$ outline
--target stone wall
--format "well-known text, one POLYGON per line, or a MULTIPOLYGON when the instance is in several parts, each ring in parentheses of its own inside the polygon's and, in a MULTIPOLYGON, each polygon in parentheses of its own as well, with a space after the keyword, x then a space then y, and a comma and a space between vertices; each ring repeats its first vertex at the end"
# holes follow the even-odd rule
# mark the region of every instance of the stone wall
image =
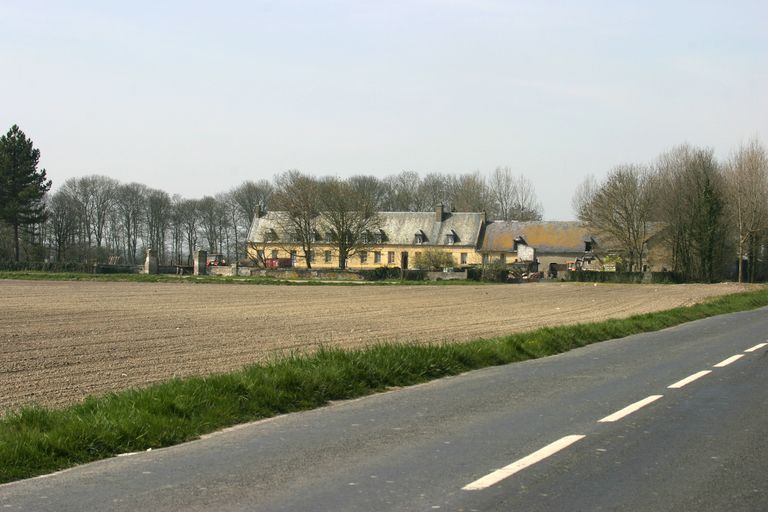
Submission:
POLYGON ((468 277, 468 273, 466 270, 462 272, 427 272, 427 279, 431 281, 448 280, 466 280, 468 277))

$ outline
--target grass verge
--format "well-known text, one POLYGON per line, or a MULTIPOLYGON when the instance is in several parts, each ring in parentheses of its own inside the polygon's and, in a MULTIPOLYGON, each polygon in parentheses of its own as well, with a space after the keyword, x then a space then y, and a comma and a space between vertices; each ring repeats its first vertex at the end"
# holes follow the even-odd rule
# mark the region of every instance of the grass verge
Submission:
POLYGON ((413 281, 409 280, 387 280, 377 281, 318 279, 280 279, 272 277, 253 276, 247 277, 237 276, 198 276, 166 274, 136 274, 122 273, 102 274, 66 272, 22 271, 0 271, 0 280, 59 281, 130 282, 157 282, 203 284, 237 284, 305 286, 380 286, 397 285, 455 286, 484 284, 489 285, 506 283, 491 283, 468 280, 413 281))
POLYGON ((723 296, 698 305, 597 323, 545 328, 498 338, 455 344, 416 346, 401 344, 385 344, 362 350, 322 349, 313 355, 282 358, 271 363, 249 367, 236 373, 171 381, 151 387, 86 399, 83 403, 64 409, 26 408, 9 413, 0 420, 0 483, 34 476, 123 453, 174 445, 231 425, 321 406, 333 400, 354 398, 397 386, 411 385, 470 370, 556 354, 592 343, 660 329, 715 315, 752 309, 768 305, 768 288, 757 291, 723 296))

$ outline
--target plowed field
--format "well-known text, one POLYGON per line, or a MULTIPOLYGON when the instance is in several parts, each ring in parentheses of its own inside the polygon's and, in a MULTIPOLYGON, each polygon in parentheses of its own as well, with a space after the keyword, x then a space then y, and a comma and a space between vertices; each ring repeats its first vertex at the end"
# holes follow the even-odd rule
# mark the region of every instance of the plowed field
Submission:
POLYGON ((354 347, 383 341, 422 342, 448 342, 496 336, 551 325, 593 321, 692 304, 706 298, 743 290, 739 285, 601 285, 570 283, 544 283, 521 285, 433 286, 293 286, 202 285, 159 283, 0 281, 0 411, 31 403, 59 406, 82 400, 85 396, 150 384, 174 377, 224 372, 273 357, 276 353, 311 350, 320 345, 354 347))

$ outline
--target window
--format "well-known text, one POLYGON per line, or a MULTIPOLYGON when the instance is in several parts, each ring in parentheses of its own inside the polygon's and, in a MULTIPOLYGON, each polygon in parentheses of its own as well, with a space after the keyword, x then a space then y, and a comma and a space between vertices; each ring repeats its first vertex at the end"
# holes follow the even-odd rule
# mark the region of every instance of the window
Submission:
POLYGON ((297 253, 294 249, 294 251, 290 251, 291 264, 295 266, 297 258, 297 253))
POLYGON ((379 230, 375 235, 375 243, 378 244, 382 244, 384 240, 384 235, 383 230, 379 230))
POLYGON ((361 264, 366 264, 368 259, 368 253, 365 251, 361 251, 359 254, 361 264))
POLYGON ((272 250, 271 253, 271 258, 273 259, 277 259, 278 257, 278 250, 272 250))
POLYGON ((462 253, 460 253, 460 264, 462 265, 466 265, 467 263, 467 259, 468 253, 464 252, 462 253))
POLYGON ((325 252, 324 250, 324 262, 327 263, 331 263, 332 261, 332 257, 331 252, 330 250, 326 250, 325 252))
POLYGON ((366 232, 361 234, 361 243, 364 244, 368 244, 369 242, 369 234, 366 232))
POLYGON ((308 253, 308 259, 310 263, 314 263, 315 259, 315 252, 312 250, 311 249, 308 253))
POLYGON ((275 241, 278 239, 276 231, 273 229, 269 229, 264 231, 264 241, 266 242, 270 242, 275 241))
POLYGON ((263 261, 265 258, 265 251, 262 249, 258 250, 257 251, 257 257, 258 259, 263 261))
POLYGON ((422 232, 424 231, 420 231, 415 234, 415 244, 420 245, 424 243, 426 238, 424 233, 422 232))
POLYGON ((388 264, 394 264, 395 262, 395 252, 393 251, 389 251, 388 254, 388 261, 387 259, 388 264))
POLYGON ((296 243, 301 241, 301 236, 299 232, 298 231, 294 231, 291 236, 291 241, 296 243))
POLYGON ((500 256, 500 262, 502 263, 506 263, 506 253, 501 253, 500 256))
POLYGON ((375 251, 374 254, 374 263, 376 264, 380 264, 381 262, 381 256, 382 256, 380 251, 375 251))
POLYGON ((333 242, 333 233, 329 231, 325 233, 325 240, 324 238, 325 243, 329 243, 333 242))
POLYGON ((446 244, 448 245, 452 245, 456 243, 458 239, 456 232, 452 230, 447 234, 446 235, 446 244))
POLYGON ((591 252, 593 249, 593 245, 592 241, 585 241, 585 252, 591 252))

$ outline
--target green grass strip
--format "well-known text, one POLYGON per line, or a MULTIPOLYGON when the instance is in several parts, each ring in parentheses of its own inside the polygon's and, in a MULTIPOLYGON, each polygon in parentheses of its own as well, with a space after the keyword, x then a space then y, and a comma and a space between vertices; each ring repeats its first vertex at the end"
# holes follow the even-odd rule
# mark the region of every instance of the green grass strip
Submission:
POLYGON ((239 284, 305 286, 385 286, 389 285, 432 286, 495 285, 506 283, 492 283, 467 280, 446 280, 434 281, 394 280, 372 281, 338 279, 294 278, 278 278, 262 276, 216 276, 212 275, 200 276, 165 274, 145 274, 111 273, 99 274, 87 273, 65 272, 23 271, 0 271, 0 280, 57 281, 125 282, 135 282, 156 283, 160 282, 175 283, 206 284, 239 284))
POLYGON ((597 323, 546 328, 493 339, 454 344, 428 345, 384 344, 361 350, 322 349, 311 355, 282 358, 268 364, 249 367, 236 373, 171 381, 145 388, 88 399, 80 404, 63 409, 26 408, 9 413, 0 420, 0 483, 17 480, 124 453, 174 445, 231 425, 322 406, 330 401, 358 397, 393 387, 411 385, 475 369, 556 354, 592 343, 660 329, 719 314, 748 310, 768 305, 768 288, 757 291, 724 296, 698 305, 597 323))

